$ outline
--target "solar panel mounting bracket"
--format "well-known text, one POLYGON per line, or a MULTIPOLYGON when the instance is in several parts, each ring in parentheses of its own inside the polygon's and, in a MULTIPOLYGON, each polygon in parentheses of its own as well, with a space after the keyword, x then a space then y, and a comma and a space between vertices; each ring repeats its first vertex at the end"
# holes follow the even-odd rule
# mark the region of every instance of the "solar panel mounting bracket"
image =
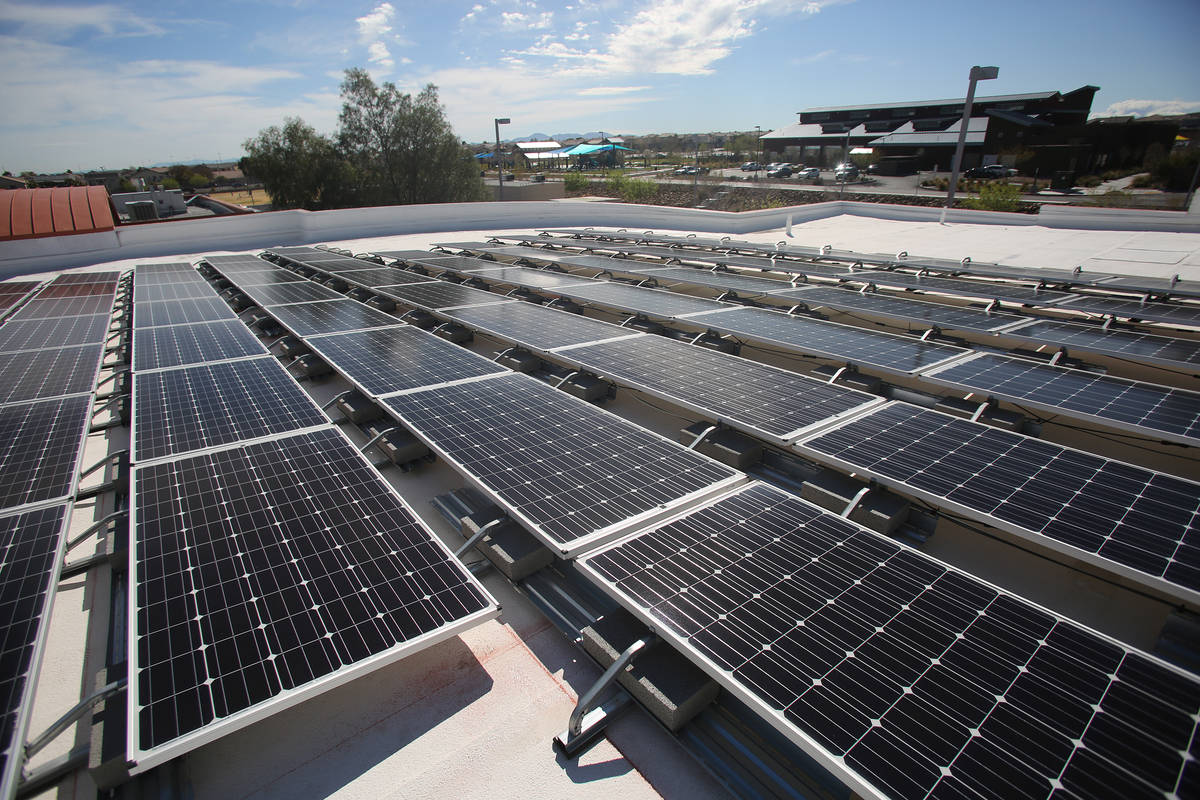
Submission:
POLYGON ((492 529, 510 521, 507 516, 502 516, 492 520, 481 527, 464 542, 454 553, 455 557, 460 559, 483 539, 492 529))
POLYGON ((569 758, 577 755, 601 733, 619 710, 629 703, 631 697, 622 690, 619 695, 603 705, 593 708, 600 695, 608 689, 633 661, 636 656, 657 641, 657 636, 652 632, 635 641, 621 653, 599 678, 579 699, 570 716, 567 729, 555 736, 554 742, 569 758))
POLYGON ((849 502, 839 515, 843 518, 848 519, 850 515, 868 493, 872 490, 874 481, 861 488, 849 502))
POLYGON ((703 430, 695 437, 691 443, 687 445, 687 450, 694 450, 705 439, 712 433, 719 429, 719 423, 714 423, 703 430))
POLYGON ((125 688, 127 678, 122 677, 97 690, 71 708, 53 723, 42 733, 25 744, 22 750, 22 757, 25 762, 43 749, 59 735, 69 728, 94 706, 98 703, 106 700, 125 688))

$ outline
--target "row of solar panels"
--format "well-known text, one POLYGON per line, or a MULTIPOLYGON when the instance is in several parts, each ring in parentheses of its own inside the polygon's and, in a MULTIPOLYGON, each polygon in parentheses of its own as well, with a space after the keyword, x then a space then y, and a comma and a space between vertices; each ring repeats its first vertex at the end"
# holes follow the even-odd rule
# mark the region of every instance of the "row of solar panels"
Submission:
POLYGON ((586 269, 647 278, 664 286, 703 287, 763 301, 783 302, 784 307, 866 313, 927 330, 931 328, 999 336, 1025 343, 1073 349, 1187 369, 1200 365, 1200 341, 1062 320, 1047 319, 999 310, 931 302, 877 292, 867 292, 846 286, 799 286, 775 279, 712 268, 673 266, 624 258, 598 257, 525 246, 513 247, 480 243, 452 243, 468 251, 497 258, 556 265, 571 269, 586 269))
POLYGON ((144 265, 135 270, 133 415, 132 544, 130 553, 128 755, 137 773, 240 727, 458 633, 499 613, 495 602, 379 475, 189 264, 144 265))
MULTIPOLYGON (((521 235, 501 235, 495 238, 536 246, 552 245, 583 248, 586 253, 600 252, 634 258, 647 256, 696 264, 761 270, 793 274, 795 280, 815 279, 879 289, 923 292, 1033 307, 1038 310, 1056 312, 1066 311, 1089 316, 1119 318, 1200 327, 1200 305, 1193 303, 1154 302, 1142 295, 1128 293, 1136 290, 1120 284, 1108 286, 1105 293, 1085 293, 1049 290, 1037 285, 934 276, 904 271, 863 269, 861 263, 839 265, 804 263, 776 257, 734 255, 642 245, 625 245, 599 241, 580 242, 568 239, 521 235)), ((1175 286, 1181 290, 1197 282, 1185 282, 1175 286)), ((451 244, 479 245, 471 242, 451 244)), ((1160 279, 1146 278, 1150 283, 1160 279)))
MULTIPOLYGON (((806 454, 851 472, 870 474, 902 491, 975 518, 1193 603, 1200 598, 1200 550, 1195 549, 1200 486, 1188 481, 966 421, 900 404, 880 408, 882 399, 744 359, 657 336, 626 333, 617 326, 528 303, 496 302, 442 311, 444 317, 616 382, 652 394, 775 443, 796 444, 806 454), (897 407, 912 418, 900 425, 891 450, 878 443, 876 429, 897 407), (819 431, 849 419, 839 436, 852 438, 851 445, 828 450, 819 431), (952 429, 962 447, 949 447, 939 432, 952 429), (926 444, 923 426, 940 431, 926 444)), ((400 355, 396 339, 368 332, 311 341, 315 350, 370 395, 408 388, 397 376, 411 374, 422 363, 435 370, 433 381, 469 376, 446 371, 456 349, 437 343, 438 359, 400 355), (336 338, 356 339, 352 353, 323 343, 336 338)), ((293 249, 288 257, 310 266, 328 256, 307 257, 293 249)), ((272 308, 286 328, 295 306, 272 308)), ((355 283, 356 269, 342 269, 334 274, 355 283)), ((459 359, 484 360, 459 349, 459 359)), ((337 265, 355 267, 352 259, 337 265)))
POLYGON ((0 328, 0 670, 0 799, 14 796, 24 760, 24 745, 40 659, 45 641, 79 474, 79 463, 89 429, 95 389, 104 357, 119 277, 117 273, 88 273, 60 276, 31 294, 41 284, 26 282, 1 285, 0 297, 17 300, 4 306, 16 310, 0 328))
MULTIPOLYGON (((861 365, 890 374, 906 375, 968 393, 980 393, 1048 412, 1193 446, 1200 441, 1200 395, 1193 391, 1058 366, 1003 354, 974 352, 970 349, 784 313, 778 310, 741 306, 639 286, 595 280, 564 273, 496 266, 495 262, 461 256, 408 256, 401 263, 454 272, 499 284, 526 286, 545 294, 739 337, 761 345, 861 365)), ((465 286, 428 284, 373 287, 399 300, 444 313, 498 300, 497 295, 465 286)))
MULTIPOLYGON (((862 793, 890 797, 978 795, 1088 796, 1103 785, 1131 795, 1163 795, 1194 785, 1189 754, 1200 704, 1200 685, 1192 677, 767 485, 745 484, 596 551, 616 512, 645 518, 639 501, 649 485, 668 508, 683 493, 736 484, 739 474, 703 459, 683 461, 686 451, 524 376, 489 373, 490 362, 412 328, 382 327, 358 332, 308 334, 306 342, 561 553, 567 535, 583 532, 587 547, 580 560, 585 573, 835 774, 862 793), (461 373, 464 362, 484 374, 461 373)), ((807 439, 815 452, 860 421, 877 427, 896 414, 943 425, 955 443, 1002 447, 994 466, 1004 472, 1026 457, 1014 447, 1044 444, 895 402, 860 414, 833 431, 807 439)), ((354 262, 289 248, 287 257, 355 281, 354 262)), ((534 309, 553 316, 555 311, 504 301, 459 311, 534 309)), ((267 306, 286 328, 298 304, 267 306)), ((660 341, 655 336, 601 339, 613 345, 660 341)), ((929 432, 925 439, 935 453, 956 452, 929 432)), ((563 357, 598 344, 558 350, 563 357)), ((217 267, 236 284, 237 269, 217 267)), ((1074 452, 1050 446, 1038 455, 1074 452)))
POLYGON ((649 231, 643 233, 603 232, 587 229, 550 229, 543 232, 540 241, 553 234, 576 240, 579 246, 590 247, 585 242, 627 242, 636 245, 660 246, 658 250, 689 253, 694 249, 702 255, 742 253, 760 254, 760 257, 774 258, 782 255, 786 258, 813 259, 850 265, 867 265, 889 269, 900 268, 950 275, 965 275, 1021 281, 1034 281, 1071 287, 1084 287, 1113 291, 1200 297, 1200 281, 1182 280, 1177 276, 1162 278, 1060 268, 1010 267, 999 264, 927 257, 911 257, 906 254, 891 256, 795 245, 784 242, 773 245, 721 238, 656 234, 649 231))

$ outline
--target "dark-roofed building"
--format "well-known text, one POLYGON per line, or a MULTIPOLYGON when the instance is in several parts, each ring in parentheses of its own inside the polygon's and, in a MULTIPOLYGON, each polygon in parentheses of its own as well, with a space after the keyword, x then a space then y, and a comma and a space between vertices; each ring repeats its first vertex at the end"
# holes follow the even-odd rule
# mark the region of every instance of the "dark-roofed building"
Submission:
MULTIPOLYGON (((799 121, 762 136, 766 152, 813 164, 831 164, 841 160, 851 148, 869 148, 879 157, 905 163, 913 169, 949 168, 959 133, 965 98, 896 103, 812 108, 799 112, 799 121)), ((979 97, 974 100, 964 151, 964 168, 989 163, 1036 162, 1041 168, 1080 171, 1090 168, 1093 155, 1085 127, 1097 87, 1088 85, 1066 93, 1056 91, 979 97)))

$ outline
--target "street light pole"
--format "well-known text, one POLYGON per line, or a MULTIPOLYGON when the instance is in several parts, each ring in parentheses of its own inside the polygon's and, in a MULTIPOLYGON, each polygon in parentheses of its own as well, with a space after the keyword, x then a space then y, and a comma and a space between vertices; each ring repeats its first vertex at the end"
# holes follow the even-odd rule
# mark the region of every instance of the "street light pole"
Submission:
POLYGON ((946 210, 953 205, 969 122, 977 81, 994 79, 998 77, 998 67, 994 66, 981 67, 976 65, 970 68, 968 93, 965 99, 963 114, 952 165, 952 172, 946 201, 939 219, 940 224, 945 224, 946 210))
POLYGON ((757 125, 755 126, 756 136, 756 142, 760 145, 756 152, 755 171, 755 180, 757 183, 759 168, 761 166, 762 150, 761 127, 757 125))
POLYGON ((495 153, 498 171, 498 189, 497 200, 502 201, 503 193, 503 173, 502 160, 500 154, 500 147, 499 126, 510 124, 511 120, 508 118, 494 118, 495 129, 496 149, 495 153))

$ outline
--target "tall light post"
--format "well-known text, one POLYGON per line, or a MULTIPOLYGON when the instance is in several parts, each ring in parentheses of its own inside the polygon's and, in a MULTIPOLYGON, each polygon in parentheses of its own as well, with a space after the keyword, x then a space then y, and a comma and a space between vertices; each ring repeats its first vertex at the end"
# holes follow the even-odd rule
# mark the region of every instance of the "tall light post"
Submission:
POLYGON ((952 172, 946 201, 939 220, 940 224, 945 224, 946 210, 953 205, 969 122, 977 81, 994 79, 998 77, 998 66, 972 66, 969 75, 969 86, 964 105, 964 109, 952 165, 952 172))
POLYGON ((756 153, 755 170, 755 181, 758 180, 759 167, 761 166, 762 150, 761 127, 757 125, 755 126, 756 136, 756 141, 759 146, 756 153))
POLYGON ((500 152, 500 143, 499 126, 510 124, 511 120, 508 118, 494 118, 495 130, 496 149, 495 153, 498 171, 498 191, 497 200, 502 202, 503 182, 503 167, 500 152))

